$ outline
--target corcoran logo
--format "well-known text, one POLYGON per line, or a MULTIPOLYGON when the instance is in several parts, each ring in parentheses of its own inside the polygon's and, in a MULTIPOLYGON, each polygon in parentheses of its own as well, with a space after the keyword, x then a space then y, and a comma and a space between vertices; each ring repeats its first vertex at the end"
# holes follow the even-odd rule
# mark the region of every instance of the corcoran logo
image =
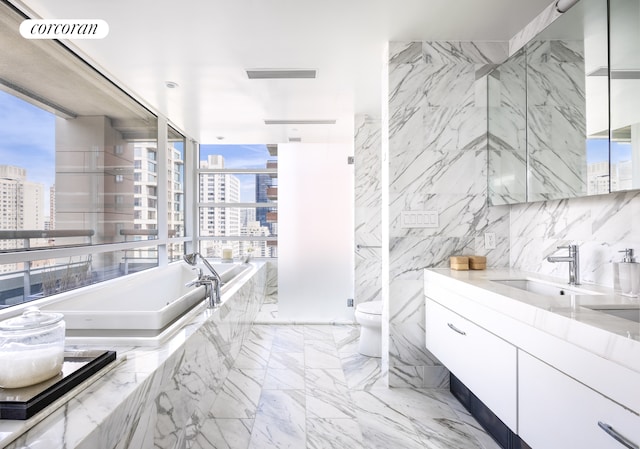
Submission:
POLYGON ((109 32, 109 27, 106 21, 98 19, 29 19, 22 22, 19 29, 22 36, 27 39, 101 39, 107 36, 109 32))

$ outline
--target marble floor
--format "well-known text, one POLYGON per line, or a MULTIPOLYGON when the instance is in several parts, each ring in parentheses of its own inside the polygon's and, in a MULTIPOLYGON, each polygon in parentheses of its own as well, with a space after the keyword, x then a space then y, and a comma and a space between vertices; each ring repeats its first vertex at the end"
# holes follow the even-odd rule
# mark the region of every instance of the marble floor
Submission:
POLYGON ((385 386, 379 360, 362 356, 356 352, 359 329, 355 326, 341 325, 303 325, 255 324, 210 413, 210 419, 199 438, 204 439, 202 446, 235 449, 309 448, 318 449, 369 449, 440 448, 463 449, 469 448, 498 449, 497 445, 447 390, 390 389, 385 386))

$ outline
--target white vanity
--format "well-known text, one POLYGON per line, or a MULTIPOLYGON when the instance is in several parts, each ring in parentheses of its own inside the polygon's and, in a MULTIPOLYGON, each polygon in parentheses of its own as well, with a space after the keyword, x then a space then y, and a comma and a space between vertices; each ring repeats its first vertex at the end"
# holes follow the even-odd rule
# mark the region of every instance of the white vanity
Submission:
POLYGON ((611 315, 613 308, 634 312, 640 305, 639 299, 612 294, 612 290, 593 286, 565 287, 555 279, 508 270, 456 271, 445 269, 425 269, 426 321, 426 347, 512 431, 534 449, 572 448, 603 449, 638 448, 640 441, 640 323, 611 315))

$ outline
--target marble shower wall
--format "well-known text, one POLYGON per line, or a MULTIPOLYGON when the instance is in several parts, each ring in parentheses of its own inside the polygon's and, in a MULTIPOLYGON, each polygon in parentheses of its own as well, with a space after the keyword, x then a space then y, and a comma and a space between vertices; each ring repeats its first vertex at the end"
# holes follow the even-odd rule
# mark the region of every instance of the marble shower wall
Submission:
POLYGON ((390 222, 389 263, 389 386, 446 387, 448 380, 447 371, 424 347, 425 324, 422 269, 432 267, 448 267, 449 256, 456 254, 474 254, 487 256, 489 266, 507 266, 509 262, 509 207, 486 207, 487 181, 486 74, 491 65, 506 60, 508 43, 440 42, 389 43, 389 186, 389 210, 390 222), (432 229, 407 229, 400 226, 400 215, 403 210, 438 210, 440 227, 432 229), (485 250, 483 236, 485 232, 495 232, 497 239, 497 249, 485 250))
POLYGON ((557 246, 575 243, 580 245, 581 280, 585 283, 592 283, 613 287, 613 269, 612 262, 621 261, 622 254, 617 252, 627 248, 633 248, 640 254, 640 192, 636 191, 566 200, 531 203, 511 206, 511 266, 517 269, 546 274, 568 279, 568 267, 566 263, 548 263, 546 257, 558 251, 561 255, 563 250, 556 250, 557 246))
POLYGON ((355 116, 355 143, 354 147, 355 165, 355 179, 354 183, 355 197, 354 209, 355 221, 355 243, 361 247, 355 251, 355 303, 377 300, 381 300, 381 207, 381 120, 365 116, 355 116))

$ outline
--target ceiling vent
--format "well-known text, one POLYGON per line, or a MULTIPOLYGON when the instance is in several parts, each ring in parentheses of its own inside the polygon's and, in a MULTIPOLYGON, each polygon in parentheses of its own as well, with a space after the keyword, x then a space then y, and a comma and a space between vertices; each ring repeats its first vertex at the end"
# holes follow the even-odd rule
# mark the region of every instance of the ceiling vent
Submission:
POLYGON ((302 138, 300 137, 289 137, 288 141, 291 142, 301 142, 302 140, 302 138))
POLYGON ((317 70, 313 69, 247 69, 246 72, 249 79, 315 79, 317 76, 317 70))
POLYGON ((304 120, 300 119, 280 120, 269 120, 265 119, 264 122, 267 125, 332 125, 336 124, 336 119, 316 119, 304 120))

